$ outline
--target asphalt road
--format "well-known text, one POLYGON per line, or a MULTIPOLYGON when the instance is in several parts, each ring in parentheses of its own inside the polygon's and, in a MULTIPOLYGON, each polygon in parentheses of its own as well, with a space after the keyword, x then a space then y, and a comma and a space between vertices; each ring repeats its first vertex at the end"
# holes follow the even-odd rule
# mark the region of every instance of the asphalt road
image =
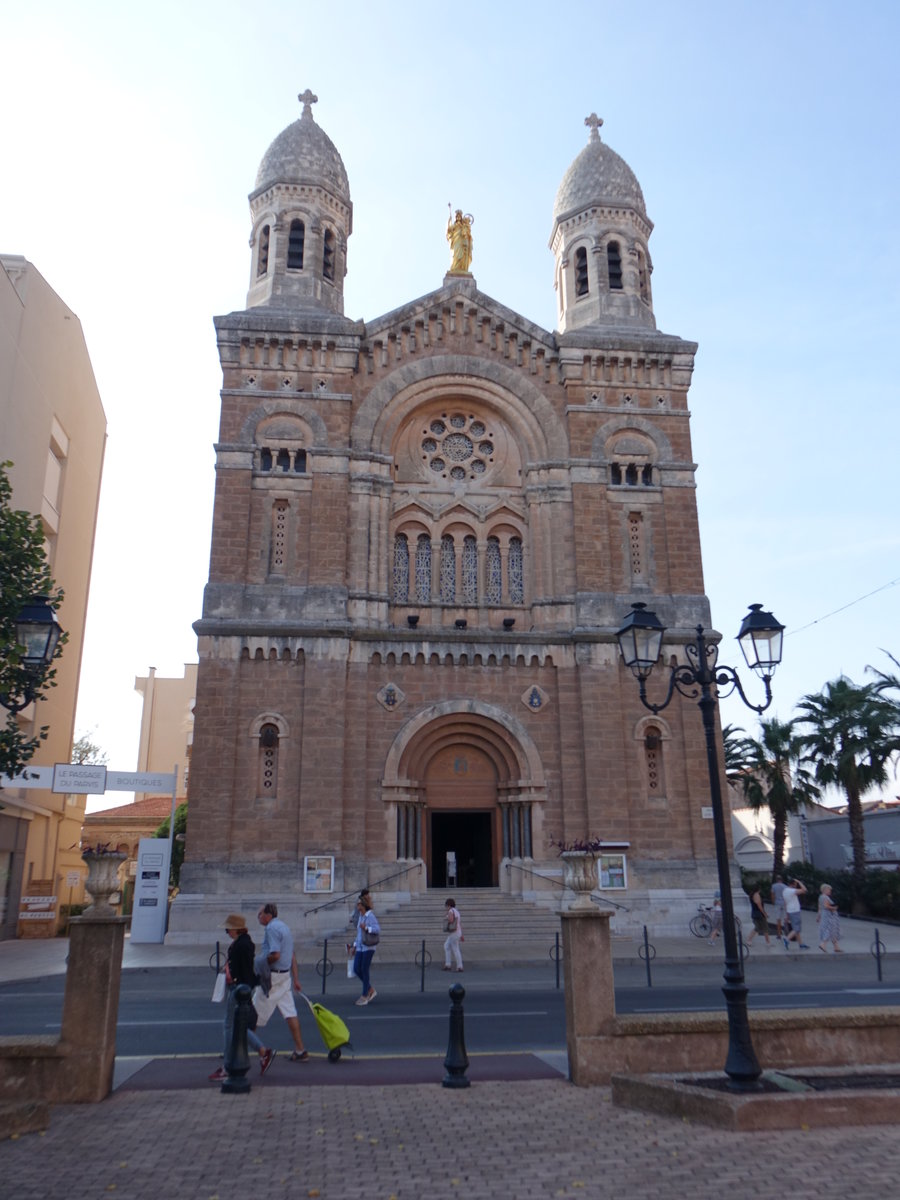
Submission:
MULTIPOLYGON (((123 970, 116 1052, 122 1056, 216 1053, 221 1050, 223 1010, 210 1002, 213 973, 196 967, 166 970, 123 970)), ((373 1005, 355 1008, 356 990, 352 981, 331 977, 326 996, 312 973, 306 983, 309 995, 340 1014, 349 1026, 357 1054, 444 1053, 448 1034, 448 988, 457 977, 433 971, 427 972, 425 992, 419 992, 419 978, 414 972, 386 969, 372 978, 380 993, 373 1005)), ((479 980, 477 968, 465 976, 465 1038, 469 1052, 564 1049, 565 1039, 564 993, 554 987, 554 970, 494 972, 492 978, 479 980)), ((874 964, 858 957, 845 960, 807 961, 758 961, 747 967, 750 1008, 809 1008, 900 1004, 900 969, 893 962, 879 983, 874 964)), ((638 964, 617 967, 616 1005, 620 1013, 723 1011, 720 962, 654 964, 649 988, 644 967, 638 964)), ((0 1035, 58 1034, 65 980, 63 975, 0 985, 0 1035)), ((300 1020, 308 1047, 315 1052, 323 1049, 312 1015, 300 1001, 300 1020)), ((290 1038, 281 1016, 274 1015, 265 1039, 280 1049, 290 1048, 290 1038)))

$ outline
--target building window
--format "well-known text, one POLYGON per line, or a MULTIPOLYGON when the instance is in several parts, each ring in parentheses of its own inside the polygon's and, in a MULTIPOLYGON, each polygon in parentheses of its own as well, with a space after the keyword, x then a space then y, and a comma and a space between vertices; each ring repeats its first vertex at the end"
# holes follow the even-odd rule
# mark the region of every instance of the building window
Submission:
POLYGON ((662 740, 660 729, 653 725, 646 727, 643 741, 648 792, 649 798, 663 798, 665 794, 665 785, 663 769, 662 740))
POLYGON ((500 604, 502 599, 502 565, 499 539, 495 537, 489 537, 487 541, 486 564, 487 583, 486 594, 487 602, 491 604, 500 604))
POLYGON ((277 574, 283 573, 285 569, 289 504, 286 500, 277 500, 273 506, 272 517, 272 529, 270 551, 270 572, 277 574))
POLYGON ((442 603, 449 604, 455 603, 456 593, 456 561, 454 541, 452 536, 444 535, 441 540, 440 585, 440 595, 442 603))
POLYGON ((415 576, 416 600, 420 603, 428 603, 431 598, 432 566, 432 553, 431 540, 428 534, 420 534, 417 540, 415 563, 415 576))
POLYGON ((394 604, 404 604, 408 602, 409 596, 409 547, 406 535, 397 533, 394 540, 393 583, 394 604))
POLYGON ((463 592, 462 600, 464 605, 476 605, 478 596, 477 579, 477 547, 476 538, 470 534, 464 538, 463 547, 462 576, 463 592))
POLYGON ((626 856, 622 854, 601 854, 599 865, 599 885, 601 889, 609 889, 622 890, 627 888, 626 856))
POLYGON ((630 513, 628 519, 629 554, 632 582, 639 582, 643 580, 644 572, 644 541, 643 518, 642 513, 630 513))
POLYGON ((587 256, 587 252, 585 248, 581 247, 575 251, 575 292, 576 296, 582 296, 587 295, 589 290, 587 256))
POLYGON ((276 796, 277 790, 279 735, 277 726, 270 722, 262 726, 259 736, 259 795, 265 797, 276 796))
POLYGON ((638 249, 637 255, 638 259, 639 290, 641 300, 645 303, 649 304, 650 300, 647 261, 645 256, 642 250, 638 249))
POLYGON ((653 486, 653 468, 651 464, 628 463, 630 464, 610 463, 610 483, 614 486, 621 486, 624 482, 625 486, 653 486))
POLYGON ((259 452, 258 471, 262 473, 280 472, 282 473, 305 474, 307 470, 307 450, 300 448, 290 450, 286 448, 268 447, 262 447, 259 452))
POLYGON ((303 263, 305 232, 305 227, 302 221, 296 219, 291 222, 289 233, 287 260, 287 269, 303 269, 303 263))
POLYGON ((324 233, 323 244, 323 276, 325 280, 333 281, 335 272, 335 238, 334 233, 327 228, 324 233))
POLYGON ((270 230, 270 226, 266 225, 260 230, 257 266, 257 276, 264 276, 267 274, 269 250, 270 230))
POLYGON ((510 538, 508 563, 509 581, 509 597, 511 604, 524 604, 524 568, 522 539, 516 537, 510 538))
POLYGON ((612 241, 607 245, 607 255, 609 286, 610 290, 621 290, 623 286, 620 248, 618 242, 612 241))

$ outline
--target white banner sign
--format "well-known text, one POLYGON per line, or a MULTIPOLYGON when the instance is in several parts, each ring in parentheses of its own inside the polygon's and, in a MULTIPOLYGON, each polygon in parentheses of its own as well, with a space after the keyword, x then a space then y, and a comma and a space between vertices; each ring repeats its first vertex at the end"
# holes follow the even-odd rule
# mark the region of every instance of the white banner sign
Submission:
POLYGON ((48 789, 52 787, 54 769, 50 767, 29 766, 18 775, 13 777, 8 775, 0 776, 0 787, 6 788, 39 789, 48 789))
POLYGON ((59 794, 102 794, 106 789, 106 778, 107 770, 105 766, 94 764, 54 764, 52 791, 59 794))
POLYGON ((126 791, 171 793, 175 786, 176 780, 174 773, 143 772, 124 772, 107 770, 106 777, 106 791, 126 791))
POLYGON ((101 765, 89 764, 56 764, 52 767, 42 766, 28 766, 18 776, 0 775, 0 787, 51 790, 55 793, 70 794, 101 794, 106 791, 155 792, 170 794, 176 786, 176 773, 112 771, 101 765))

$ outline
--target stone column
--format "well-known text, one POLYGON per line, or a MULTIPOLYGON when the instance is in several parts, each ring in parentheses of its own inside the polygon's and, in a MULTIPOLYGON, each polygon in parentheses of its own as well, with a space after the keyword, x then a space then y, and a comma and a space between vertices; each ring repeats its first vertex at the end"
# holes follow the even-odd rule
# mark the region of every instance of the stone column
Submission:
POLYGON ((585 1085, 590 1082, 580 1068, 579 1040, 597 1036, 615 1021, 614 983, 610 935, 610 912, 594 909, 565 912, 561 914, 563 943, 567 1046, 570 1080, 577 1085, 585 1085))
POLYGON ((91 917, 89 913, 72 919, 60 1041, 68 1053, 60 1073, 60 1094, 54 1097, 55 1102, 97 1102, 105 1098, 112 1089, 123 947, 127 918, 115 916, 91 917))

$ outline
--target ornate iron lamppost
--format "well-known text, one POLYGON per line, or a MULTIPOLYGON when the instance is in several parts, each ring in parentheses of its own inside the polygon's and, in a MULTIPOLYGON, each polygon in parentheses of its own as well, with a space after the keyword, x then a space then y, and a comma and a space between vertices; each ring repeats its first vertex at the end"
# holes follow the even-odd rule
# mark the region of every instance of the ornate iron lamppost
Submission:
POLYGON ((701 625, 696 626, 696 640, 685 645, 687 664, 671 664, 667 692, 661 703, 655 705, 647 699, 646 682, 660 657, 665 628, 657 616, 642 603, 635 603, 617 635, 624 662, 638 679, 641 703, 655 715, 668 706, 676 691, 690 699, 697 699, 703 720, 714 827, 717 868, 722 907, 725 954, 724 993, 728 1015, 729 1043, 725 1071, 734 1090, 756 1089, 761 1071, 752 1043, 747 1012, 747 991, 735 928, 725 823, 715 732, 715 715, 719 694, 727 696, 736 691, 746 706, 761 714, 772 704, 771 677, 781 660, 783 626, 759 604, 753 604, 743 621, 737 637, 748 666, 762 678, 765 690, 765 703, 755 706, 745 694, 736 669, 718 664, 718 646, 709 642, 701 625))
POLYGON ((20 612, 16 620, 16 633, 17 645, 25 648, 19 659, 19 663, 22 673, 22 681, 15 694, 0 693, 0 706, 15 715, 33 702, 55 654, 62 630, 48 599, 44 597, 37 596, 31 598, 20 612))

